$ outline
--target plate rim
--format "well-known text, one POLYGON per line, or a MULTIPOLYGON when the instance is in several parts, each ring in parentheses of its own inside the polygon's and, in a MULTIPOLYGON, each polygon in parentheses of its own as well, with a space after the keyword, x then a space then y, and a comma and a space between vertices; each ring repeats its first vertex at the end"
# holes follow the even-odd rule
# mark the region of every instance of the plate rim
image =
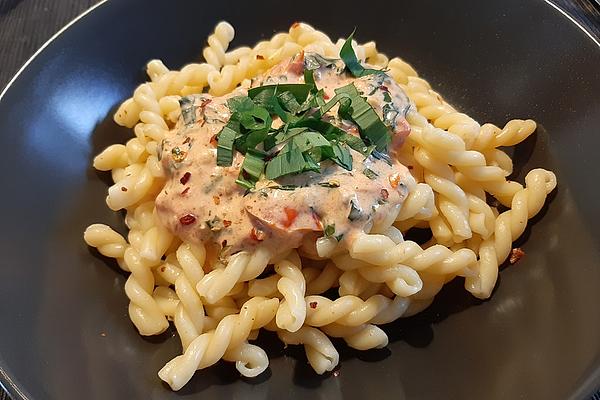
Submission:
MULTIPOLYGON (((64 25, 38 48, 22 65, 15 73, 5 86, 0 92, 0 104, 13 85, 34 60, 50 45, 73 26, 97 9, 108 4, 109 0, 99 0, 98 2, 82 12, 64 25)), ((19 383, 17 378, 8 373, 8 369, 2 354, 0 354, 0 389, 3 389, 9 395, 11 400, 36 400, 19 383)), ((595 398, 595 392, 600 390, 597 386, 600 382, 600 363, 592 369, 587 376, 582 376, 578 387, 570 398, 574 399, 578 396, 587 396, 583 398, 595 398)), ((542 0, 550 7, 567 20, 588 37, 598 49, 600 52, 600 40, 582 24, 552 0, 542 0)))

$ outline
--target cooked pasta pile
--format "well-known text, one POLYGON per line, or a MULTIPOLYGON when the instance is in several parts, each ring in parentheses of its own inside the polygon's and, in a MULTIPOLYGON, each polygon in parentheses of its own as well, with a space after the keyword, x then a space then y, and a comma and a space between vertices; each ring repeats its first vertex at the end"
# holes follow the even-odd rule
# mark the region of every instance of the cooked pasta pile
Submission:
POLYGON ((482 300, 490 296, 496 282, 499 267, 511 253, 512 244, 524 231, 528 220, 540 211, 549 193, 557 186, 554 173, 538 168, 527 173, 524 185, 506 179, 512 172, 512 160, 500 147, 514 146, 536 131, 536 123, 531 120, 512 120, 502 127, 479 123, 449 104, 405 61, 378 53, 374 42, 352 45, 360 61, 386 70, 414 103, 415 109, 406 115, 411 131, 396 157, 408 168, 415 182, 399 210, 369 231, 361 233, 341 251, 334 251, 330 241, 316 240, 316 255, 301 247, 283 255, 273 255, 265 246, 237 253, 222 263, 209 263, 210 251, 203 243, 184 242, 158 221, 155 200, 165 184, 165 171, 160 162, 161 142, 181 116, 180 98, 202 92, 221 97, 241 85, 249 88, 251 79, 303 51, 336 58, 344 41, 332 42, 328 36, 304 23, 294 23, 287 33, 280 33, 252 48, 244 47, 228 50, 235 33, 231 25, 219 22, 203 53, 206 63, 185 65, 180 71, 169 70, 160 60, 152 60, 146 68, 150 81, 139 86, 114 114, 116 123, 133 129, 135 136, 124 144, 112 144, 94 159, 94 168, 111 172, 115 184, 109 188, 106 202, 112 210, 126 210, 127 239, 104 224, 93 224, 85 231, 84 240, 106 257, 114 258, 129 275, 125 284, 131 320, 142 335, 162 334, 173 320, 184 351, 161 368, 159 376, 175 390, 182 388, 198 369, 209 367, 222 359, 233 362, 243 376, 255 377, 269 367, 266 352, 252 343, 261 328, 275 332, 285 344, 304 346, 309 363, 319 375, 335 368, 340 357, 328 337, 342 338, 350 347, 362 350, 385 347, 389 340, 379 325, 420 312, 429 305, 445 283, 463 276, 466 290, 482 300), (405 233, 414 227, 429 229, 433 237, 423 245, 403 238, 405 233), (497 200, 497 207, 486 202, 488 194, 497 200), (337 298, 323 296, 337 290, 337 298))

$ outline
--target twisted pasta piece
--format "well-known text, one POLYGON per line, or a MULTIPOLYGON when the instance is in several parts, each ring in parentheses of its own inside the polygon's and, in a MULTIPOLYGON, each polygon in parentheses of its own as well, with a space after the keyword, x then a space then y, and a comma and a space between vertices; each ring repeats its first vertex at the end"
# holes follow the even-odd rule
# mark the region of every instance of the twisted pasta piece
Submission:
POLYGON ((383 324, 391 322, 402 316, 410 303, 409 299, 396 296, 393 300, 381 295, 375 295, 369 298, 365 301, 355 296, 348 295, 339 297, 335 301, 322 296, 307 296, 306 301, 307 307, 306 324, 312 326, 321 327, 335 323, 339 325, 350 326, 358 326, 369 323, 378 324, 383 324))
POLYGON ((389 342, 387 334, 380 328, 371 324, 367 324, 356 326, 347 326, 335 324, 331 324, 321 328, 322 331, 329 336, 341 338, 352 348, 359 350, 379 349, 385 347, 389 342))
POLYGON ((123 258, 128 245, 126 240, 121 235, 105 224, 93 224, 88 226, 84 232, 84 240, 88 245, 97 249, 104 256, 117 259, 121 259, 123 258))
MULTIPOLYGON (((350 246, 350 256, 376 266, 403 265, 409 266, 414 270, 437 274, 460 274, 464 268, 467 268, 476 262, 476 256, 471 249, 464 248, 454 251, 442 245, 434 245, 426 249, 421 248, 416 242, 407 241, 397 244, 390 239, 382 235, 376 235, 360 234, 350 246)), ((364 267, 358 270, 363 274, 364 267)), ((374 266, 368 266, 368 272, 374 266)))
MULTIPOLYGON (((218 324, 215 330, 202 334, 192 341, 183 354, 168 362, 158 373, 159 377, 170 385, 173 390, 179 390, 190 380, 196 370, 205 368, 219 361, 229 349, 233 351, 245 343, 251 331, 262 327, 269 323, 275 316, 278 306, 278 300, 255 297, 246 302, 239 314, 226 316, 218 324)), ((229 359, 236 358, 233 354, 229 353, 229 359)), ((247 371, 246 368, 239 372, 247 371)))
POLYGON ((130 300, 129 309, 129 316, 141 335, 147 336, 159 334, 165 331, 168 327, 168 322, 152 295, 154 288, 154 276, 151 270, 152 265, 145 261, 133 247, 129 247, 125 252, 124 257, 124 262, 131 272, 125 284, 125 293, 130 300))
POLYGON ((557 184, 555 173, 542 169, 534 169, 528 173, 525 179, 526 187, 514 195, 511 208, 499 215, 495 222, 494 236, 482 242, 479 251, 480 259, 478 265, 477 276, 467 277, 465 281, 465 288, 475 296, 481 298, 489 297, 496 283, 498 272, 498 265, 505 261, 509 254, 514 241, 521 236, 527 226, 527 221, 538 213, 544 205, 547 195, 553 191, 557 184))
POLYGON ((305 326, 295 332, 283 331, 277 331, 278 336, 284 343, 296 345, 303 344, 309 362, 317 374, 322 374, 328 371, 332 371, 339 363, 339 354, 327 336, 318 329, 305 326))
POLYGON ((142 164, 131 164, 125 168, 125 175, 122 179, 118 179, 114 185, 109 188, 106 203, 111 210, 116 211, 134 205, 145 197, 151 189, 154 182, 154 178, 149 170, 142 164))
POLYGON ((228 349, 223 356, 223 360, 234 362, 236 363, 236 368, 244 377, 255 377, 259 375, 267 369, 269 364, 269 360, 267 355, 263 349, 258 346, 245 342, 235 348, 228 349))
POLYGON ((276 316, 276 323, 279 328, 294 332, 301 328, 304 323, 306 312, 306 305, 304 298, 306 287, 305 279, 299 267, 293 263, 287 260, 283 260, 275 264, 275 272, 282 277, 277 282, 277 287, 280 293, 284 296, 284 300, 280 304, 276 316))
POLYGON ((197 246, 189 244, 181 244, 176 252, 177 260, 183 271, 175 281, 175 289, 180 302, 177 307, 174 317, 175 325, 179 334, 184 352, 191 342, 203 332, 204 324, 204 309, 200 298, 196 291, 195 287, 204 274, 202 266, 205 260, 206 252, 203 246, 197 246))
POLYGON ((228 294, 237 282, 245 282, 255 278, 263 272, 271 257, 270 251, 265 247, 258 247, 251 255, 246 252, 240 252, 231 257, 225 268, 215 269, 205 276, 197 285, 198 293, 206 299, 208 303, 214 303, 228 294))
POLYGON ((240 58, 240 57, 249 53, 251 49, 247 47, 238 48, 228 53, 227 52, 229 45, 235 36, 235 30, 230 24, 224 21, 220 21, 216 26, 213 34, 207 38, 208 46, 203 49, 203 56, 208 63, 218 69, 225 65, 230 65, 236 63, 240 58))
POLYGON ((313 268, 304 268, 302 271, 307 282, 306 295, 317 294, 323 293, 336 285, 341 274, 341 271, 332 263, 330 262, 321 270, 313 268), (307 273, 312 273, 312 276, 307 276, 307 273), (313 271, 315 272, 308 272, 313 271))

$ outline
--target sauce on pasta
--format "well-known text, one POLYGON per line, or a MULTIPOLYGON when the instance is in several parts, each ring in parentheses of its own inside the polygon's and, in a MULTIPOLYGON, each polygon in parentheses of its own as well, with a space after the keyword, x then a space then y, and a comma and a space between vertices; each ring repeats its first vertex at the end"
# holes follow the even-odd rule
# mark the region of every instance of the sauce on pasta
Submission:
MULTIPOLYGON (((237 152, 230 167, 217 166, 217 144, 215 138, 231 116, 226 100, 248 93, 245 88, 240 88, 224 97, 215 97, 205 94, 190 96, 196 114, 194 123, 186 125, 181 118, 175 128, 168 133, 162 144, 162 163, 168 177, 165 187, 156 199, 156 206, 161 222, 184 241, 211 244, 224 256, 244 250, 250 250, 260 243, 266 244, 275 255, 299 247, 304 237, 330 236, 339 241, 349 242, 355 234, 366 230, 391 214, 396 215, 409 190, 415 183, 408 170, 393 157, 381 159, 370 156, 366 157, 354 150, 350 150, 353 161, 352 171, 345 170, 333 162, 322 163, 320 172, 307 172, 281 177, 276 181, 261 179, 250 192, 235 183, 244 157, 237 152)), ((385 73, 355 78, 344 71, 343 65, 334 63, 313 70, 316 86, 323 90, 325 99, 333 97, 335 89, 352 83, 392 131, 393 137, 390 149, 392 153, 400 146, 411 130, 404 117, 411 104, 401 88, 385 73)), ((311 60, 310 55, 301 55, 281 63, 253 82, 253 86, 284 83, 304 83, 303 66, 311 60)), ((358 135, 358 129, 352 122, 339 118, 334 107, 322 117, 352 135, 358 135)), ((273 125, 282 123, 276 118, 273 125)))

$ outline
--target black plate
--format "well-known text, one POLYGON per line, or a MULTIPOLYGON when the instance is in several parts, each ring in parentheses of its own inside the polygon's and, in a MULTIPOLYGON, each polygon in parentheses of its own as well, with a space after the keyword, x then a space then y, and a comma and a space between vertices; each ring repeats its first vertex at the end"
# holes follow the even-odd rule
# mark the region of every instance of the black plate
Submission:
POLYGON ((551 6, 541 1, 521 0, 443 2, 422 1, 350 4, 347 0, 305 1, 291 8, 280 1, 129 1, 108 1, 78 21, 44 49, 12 84, 0 101, 0 148, 2 152, 0 307, 0 365, 4 383, 16 399, 56 399, 283 398, 330 398, 509 399, 558 399, 583 397, 600 384, 600 233, 598 149, 600 145, 600 50, 597 44, 551 6), (358 26, 358 38, 363 41, 374 39, 386 54, 403 56, 448 99, 479 120, 503 123, 509 118, 532 117, 541 123, 536 135, 518 148, 515 158, 519 179, 529 169, 538 166, 555 169, 560 185, 550 203, 528 228, 522 245, 527 257, 501 273, 501 281, 491 300, 479 303, 463 291, 458 281, 443 291, 430 311, 386 328, 392 342, 387 349, 363 353, 343 349, 339 375, 319 377, 312 373, 300 348, 286 349, 267 335, 262 341, 272 358, 270 369, 256 380, 240 379, 232 364, 223 363, 197 374, 177 395, 160 382, 156 373, 180 348, 172 333, 148 340, 139 336, 128 319, 123 275, 110 263, 90 252, 82 240, 82 232, 89 223, 100 221, 122 228, 121 217, 105 208, 106 176, 91 169, 91 157, 111 142, 124 142, 131 133, 111 122, 111 110, 143 80, 143 64, 155 56, 174 68, 197 58, 214 24, 223 18, 237 26, 236 44, 251 44, 302 19, 338 38, 358 26))

